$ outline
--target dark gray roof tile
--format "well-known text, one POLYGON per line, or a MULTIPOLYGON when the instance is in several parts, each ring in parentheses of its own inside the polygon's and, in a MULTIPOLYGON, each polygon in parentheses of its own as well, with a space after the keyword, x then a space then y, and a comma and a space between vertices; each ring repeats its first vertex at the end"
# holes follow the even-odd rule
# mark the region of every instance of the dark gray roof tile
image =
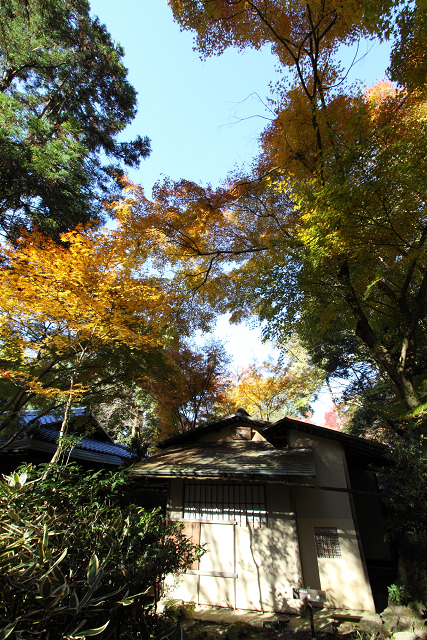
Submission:
MULTIPOLYGON (((134 455, 128 448, 123 445, 113 445, 95 440, 94 439, 85 437, 86 438, 76 438, 76 448, 84 449, 118 456, 130 460, 134 455)), ((49 429, 40 425, 38 432, 43 439, 49 442, 57 442, 59 435, 58 431, 49 429)))

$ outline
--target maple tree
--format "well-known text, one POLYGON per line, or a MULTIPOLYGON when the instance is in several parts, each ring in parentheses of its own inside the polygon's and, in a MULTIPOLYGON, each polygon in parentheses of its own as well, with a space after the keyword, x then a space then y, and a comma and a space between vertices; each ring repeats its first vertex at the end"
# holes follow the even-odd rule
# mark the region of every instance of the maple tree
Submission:
POLYGON ((3 382, 1 407, 2 419, 0 430, 12 430, 15 435, 21 409, 30 401, 39 405, 42 412, 61 407, 65 408, 62 435, 66 432, 68 415, 71 405, 115 378, 124 359, 128 366, 133 357, 162 348, 167 342, 167 329, 175 312, 171 309, 176 296, 167 290, 159 277, 150 273, 144 256, 131 252, 121 231, 94 231, 78 228, 61 236, 61 245, 37 231, 23 237, 19 244, 2 247, 2 258, 0 304, 0 336, 2 347, 3 382))
POLYGON ((282 64, 293 72, 294 81, 282 86, 276 103, 272 103, 274 119, 261 136, 261 152, 250 175, 236 173, 217 189, 185 181, 166 180, 154 188, 152 201, 136 188, 121 210, 135 236, 150 229, 154 251, 165 251, 180 277, 220 311, 231 311, 234 322, 255 313, 267 322, 266 335, 286 342, 295 332, 311 351, 319 342, 347 332, 355 336, 360 367, 367 363, 388 377, 401 401, 400 414, 422 408, 424 379, 426 375, 424 333, 427 274, 425 259, 425 163, 426 123, 423 93, 382 81, 366 92, 344 86, 343 72, 332 61, 338 46, 362 35, 373 34, 390 20, 392 5, 309 3, 304 5, 276 0, 257 2, 170 0, 174 16, 182 28, 194 30, 202 57, 222 52, 228 46, 259 48, 268 42, 282 64))
POLYGON ((269 103, 273 118, 260 137, 261 150, 250 171, 236 173, 216 190, 187 183, 166 183, 154 192, 154 203, 145 207, 145 220, 156 228, 155 214, 165 210, 164 221, 159 214, 157 225, 161 233, 186 257, 181 268, 191 286, 206 296, 219 299, 219 309, 232 311, 235 321, 255 312, 266 324, 266 335, 284 341, 296 332, 305 347, 314 353, 320 344, 334 344, 333 357, 325 356, 329 378, 344 367, 358 373, 352 380, 364 393, 352 419, 362 435, 367 433, 390 444, 396 470, 384 474, 382 482, 396 493, 390 507, 390 533, 401 544, 401 578, 411 594, 415 583, 425 595, 427 567, 418 553, 415 571, 403 549, 411 547, 408 531, 425 551, 425 459, 427 361, 426 356, 427 258, 426 182, 427 110, 426 106, 425 3, 318 2, 309 0, 305 3, 280 0, 168 0, 180 28, 194 31, 201 57, 220 53, 228 46, 259 48, 268 43, 282 66, 285 79, 275 89, 276 97, 269 103), (336 61, 337 48, 361 36, 381 39, 394 34, 394 44, 389 75, 398 85, 383 80, 365 92, 360 86, 346 87, 346 72, 336 61), (346 358, 334 358, 340 346, 346 350, 346 358))
POLYGON ((212 340, 200 347, 187 341, 165 350, 166 362, 158 369, 151 369, 145 380, 141 380, 141 385, 157 403, 155 411, 159 424, 159 434, 161 438, 169 437, 178 433, 194 429, 203 422, 207 422, 223 415, 226 407, 225 393, 229 380, 228 366, 230 359, 221 343, 217 341, 212 340))
POLYGON ((391 61, 389 71, 391 79, 406 87, 411 91, 415 90, 425 92, 427 72, 427 61, 425 49, 425 43, 427 32, 427 20, 424 6, 420 2, 415 4, 406 4, 397 19, 396 40, 391 55, 391 61))
POLYGON ((343 71, 333 58, 339 46, 352 44, 362 37, 371 38, 379 33, 383 36, 389 33, 394 16, 395 3, 387 0, 380 2, 344 2, 337 4, 331 0, 313 1, 302 3, 297 0, 169 0, 173 15, 182 30, 191 30, 195 35, 195 46, 202 58, 221 54, 228 47, 259 49, 267 44, 286 74, 278 89, 280 102, 272 103, 276 116, 268 132, 269 137, 275 131, 280 141, 274 151, 276 155, 274 164, 266 165, 268 169, 279 166, 300 179, 307 179, 307 175, 324 171, 325 153, 335 143, 337 136, 345 136, 347 111, 351 104, 351 97, 340 92, 343 71))
POLYGON ((87 223, 103 216, 103 201, 118 192, 120 183, 112 178, 123 173, 123 165, 138 166, 140 159, 150 154, 149 138, 139 136, 131 142, 119 141, 118 135, 136 115, 136 91, 126 78, 127 71, 122 62, 124 52, 122 47, 114 43, 105 26, 91 16, 88 0, 3 0, 0 6, 0 141, 2 149, 0 160, 0 231, 11 240, 20 235, 22 227, 30 229, 36 226, 58 239, 59 234, 75 227, 78 222, 87 223))
POLYGON ((310 402, 315 396, 316 392, 323 382, 322 376, 320 371, 311 367, 306 363, 289 362, 285 364, 279 359, 278 363, 268 360, 259 365, 252 362, 248 367, 241 369, 227 390, 226 400, 235 410, 241 406, 252 416, 267 421, 276 420, 286 416, 294 417, 306 415, 310 409, 310 402))
POLYGON ((338 431, 342 431, 346 423, 345 416, 344 419, 339 410, 340 409, 335 406, 324 412, 323 426, 330 429, 338 431))

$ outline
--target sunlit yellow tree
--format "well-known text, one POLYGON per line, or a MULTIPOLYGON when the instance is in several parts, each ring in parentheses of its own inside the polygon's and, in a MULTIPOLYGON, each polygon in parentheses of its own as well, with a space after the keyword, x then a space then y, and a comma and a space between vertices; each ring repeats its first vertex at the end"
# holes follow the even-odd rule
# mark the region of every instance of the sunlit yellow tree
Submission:
POLYGON ((295 363, 284 364, 280 361, 267 360, 260 365, 253 363, 239 371, 234 380, 227 391, 226 400, 235 410, 241 406, 253 417, 268 421, 279 419, 286 416, 295 417, 306 416, 310 409, 310 401, 314 401, 317 391, 323 382, 321 372, 307 365, 299 366, 295 363))
POLYGON ((78 401, 84 394, 90 381, 88 376, 96 374, 86 366, 104 349, 117 350, 124 347, 129 351, 149 351, 165 344, 172 315, 173 294, 167 292, 160 278, 150 273, 146 264, 146 255, 131 252, 121 231, 93 231, 80 228, 63 235, 59 244, 37 232, 24 236, 17 246, 2 247, 2 268, 0 272, 0 337, 2 345, 3 393, 1 430, 6 430, 29 400, 50 408, 61 406, 64 413, 63 431, 65 431, 72 402, 78 401))

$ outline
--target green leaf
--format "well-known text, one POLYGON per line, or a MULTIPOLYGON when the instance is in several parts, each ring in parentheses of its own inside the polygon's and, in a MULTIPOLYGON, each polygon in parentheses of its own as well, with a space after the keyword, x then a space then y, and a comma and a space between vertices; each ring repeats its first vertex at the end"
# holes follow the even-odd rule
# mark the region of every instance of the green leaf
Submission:
POLYGON ((60 564, 60 562, 64 559, 67 554, 68 549, 65 549, 62 553, 61 555, 55 562, 41 577, 41 579, 45 578, 49 573, 53 571, 56 566, 60 564))
POLYGON ((23 472, 19 477, 18 482, 21 487, 25 485, 28 475, 26 472, 23 472))
POLYGON ((74 609, 78 610, 79 606, 79 599, 77 595, 76 591, 75 589, 71 595, 69 605, 70 609, 74 609))
POLYGON ((62 584, 63 583, 66 581, 64 576, 60 569, 55 564, 52 568, 52 572, 53 576, 58 582, 62 584))
POLYGON ((64 582, 54 589, 51 594, 52 597, 60 597, 68 594, 69 592, 69 587, 66 581, 64 579, 64 582))
MULTIPOLYGON (((2 525, 7 529, 8 529, 13 532, 20 534, 22 534, 21 529, 9 523, 6 522, 2 525)), ((23 535, 24 535, 25 538, 25 532, 23 535)))
POLYGON ((97 557, 96 554, 93 554, 90 560, 88 569, 87 574, 87 580, 90 587, 93 583, 96 577, 99 567, 99 562, 97 557))
POLYGON ((51 594, 52 590, 52 586, 51 582, 49 578, 45 579, 39 583, 39 592, 43 599, 47 599, 51 594))
POLYGON ((1 630, 0 631, 0 640, 6 640, 8 637, 13 631, 18 621, 17 620, 5 627, 1 630))
POLYGON ((418 418, 416 417, 421 417, 427 413, 427 403, 425 402, 424 402, 414 409, 406 413, 404 417, 409 419, 413 417, 418 418))
MULTIPOLYGON (((108 599, 118 594, 123 591, 125 587, 123 586, 113 591, 103 595, 97 598, 92 598, 91 601, 91 605, 95 605, 108 599)), ((128 592, 127 591, 125 595, 126 597, 128 592)))
POLYGON ((46 551, 49 542, 48 537, 48 528, 46 524, 44 525, 43 536, 43 543, 42 541, 43 546, 43 550, 46 551))
POLYGON ((86 606, 89 602, 98 585, 104 574, 103 568, 101 568, 97 573, 91 587, 90 588, 86 593, 82 599, 81 602, 80 606, 82 607, 86 606))
POLYGON ((135 599, 129 598, 124 600, 118 601, 117 600, 117 604, 120 604, 124 606, 128 606, 132 604, 133 604, 134 600, 135 599))
POLYGON ((21 579, 26 578, 30 578, 33 574, 37 563, 33 562, 21 573, 20 572, 19 576, 21 579))
POLYGON ((94 636, 99 634, 103 632, 107 627, 110 621, 108 621, 102 626, 94 629, 90 629, 79 632, 77 634, 73 634, 69 636, 67 636, 67 639, 71 640, 75 639, 82 638, 89 636, 94 636))

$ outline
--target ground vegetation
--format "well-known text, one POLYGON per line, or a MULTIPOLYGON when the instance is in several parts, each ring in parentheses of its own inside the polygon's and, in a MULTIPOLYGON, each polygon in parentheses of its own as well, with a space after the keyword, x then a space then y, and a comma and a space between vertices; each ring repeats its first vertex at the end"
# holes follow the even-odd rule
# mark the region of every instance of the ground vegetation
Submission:
POLYGON ((70 640, 95 635, 103 639, 125 637, 127 631, 148 640, 149 634, 144 613, 144 602, 148 604, 165 574, 183 571, 201 551, 193 546, 182 533, 179 525, 167 525, 159 509, 148 510, 138 503, 138 493, 123 472, 82 473, 78 466, 70 465, 66 467, 57 467, 45 478, 42 469, 30 467, 0 481, 1 557, 2 570, 0 579, 2 594, 0 609, 0 627, 3 638, 66 638, 70 640))

